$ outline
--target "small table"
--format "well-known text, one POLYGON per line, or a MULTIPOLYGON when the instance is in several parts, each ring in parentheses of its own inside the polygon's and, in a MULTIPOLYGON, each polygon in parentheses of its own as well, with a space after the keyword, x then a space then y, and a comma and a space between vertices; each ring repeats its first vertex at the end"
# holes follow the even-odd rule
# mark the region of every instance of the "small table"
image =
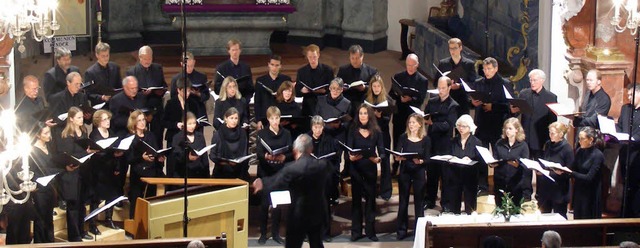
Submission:
MULTIPOLYGON (((413 248, 422 248, 427 247, 427 234, 426 230, 431 226, 446 225, 455 225, 476 224, 478 225, 485 224, 490 227, 493 223, 506 223, 503 217, 499 217, 489 214, 481 214, 477 215, 453 215, 431 216, 420 217, 417 221, 413 248)), ((559 214, 526 214, 512 217, 510 222, 554 222, 558 221, 561 222, 567 220, 559 214)))

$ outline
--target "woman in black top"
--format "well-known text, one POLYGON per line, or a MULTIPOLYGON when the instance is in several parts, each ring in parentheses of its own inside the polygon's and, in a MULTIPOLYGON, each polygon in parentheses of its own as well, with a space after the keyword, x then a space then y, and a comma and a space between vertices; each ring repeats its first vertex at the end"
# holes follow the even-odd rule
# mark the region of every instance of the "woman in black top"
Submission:
POLYGON ((365 202, 364 210, 365 226, 365 233, 368 238, 373 241, 378 241, 375 229, 375 195, 377 176, 377 165, 385 157, 383 137, 379 127, 378 127, 374 112, 370 107, 363 103, 359 107, 357 112, 358 116, 354 119, 352 127, 349 129, 347 139, 347 146, 356 149, 362 149, 364 152, 354 153, 349 153, 349 159, 352 163, 349 170, 352 182, 352 217, 351 240, 355 241, 363 237, 362 232, 363 211, 362 200, 364 196, 365 202))
MULTIPOLYGON (((95 153, 91 159, 91 165, 93 177, 93 183, 95 186, 95 194, 91 202, 90 211, 97 209, 100 200, 105 200, 107 204, 120 196, 117 181, 119 178, 120 159, 123 155, 123 151, 108 149, 95 153)), ((93 116, 93 129, 89 136, 90 140, 97 141, 109 138, 118 137, 110 128, 110 122, 112 115, 108 110, 97 110, 93 116)), ((113 208, 110 208, 105 211, 105 219, 107 227, 114 229, 118 229, 114 224, 112 220, 113 212, 113 208)), ((90 221, 90 231, 93 233, 101 233, 95 227, 95 220, 90 221)))
MULTIPOLYGON (((324 134, 324 122, 321 116, 313 116, 311 119, 311 130, 308 134, 312 139, 313 147, 313 151, 312 153, 316 158, 327 157, 321 158, 331 164, 333 169, 327 179, 325 194, 327 198, 327 209, 330 214, 331 212, 331 205, 337 205, 339 196, 339 180, 340 158, 338 154, 339 148, 335 140, 327 135, 324 134), (328 155, 332 153, 334 155, 328 155)), ((331 230, 330 230, 332 219, 332 214, 327 215, 328 225, 326 228, 325 237, 325 241, 331 240, 331 230)))
POLYGON ((477 208, 478 168, 481 166, 486 166, 482 161, 477 151, 476 146, 482 146, 482 142, 478 138, 473 135, 477 127, 474 123, 470 115, 466 114, 459 117, 455 123, 458 135, 452 139, 451 146, 451 155, 467 161, 478 161, 473 165, 465 165, 457 163, 449 163, 445 164, 443 170, 448 171, 443 178, 446 186, 442 188, 442 193, 450 201, 442 206, 455 214, 461 214, 461 202, 463 194, 464 196, 465 213, 470 214, 477 208))
POLYGON ((205 139, 203 134, 197 130, 196 116, 191 112, 187 112, 187 120, 185 129, 187 133, 187 140, 185 143, 184 135, 184 131, 180 131, 173 137, 172 150, 173 161, 175 161, 175 172, 178 178, 183 178, 186 176, 189 178, 209 178, 209 163, 207 153, 205 153, 199 156, 194 152, 202 149, 207 146, 205 139), (185 165, 184 157, 185 149, 188 145, 190 151, 187 156, 188 161, 185 165), (186 174, 185 176, 185 168, 186 166, 186 174))
POLYGON ((131 148, 128 152, 128 159, 131 166, 130 173, 130 189, 129 193, 130 211, 130 218, 134 217, 137 198, 142 197, 155 196, 156 190, 155 185, 147 185, 141 181, 141 177, 164 177, 163 165, 166 158, 164 155, 156 156, 152 153, 148 153, 144 145, 140 142, 145 142, 158 151, 159 147, 156 143, 156 140, 152 132, 147 130, 147 124, 143 111, 137 110, 131 113, 128 122, 127 126, 130 133, 136 135, 131 145, 131 148))
POLYGON ((236 108, 239 114, 239 125, 241 126, 246 123, 248 123, 249 115, 248 108, 247 99, 243 98, 241 94, 238 90, 238 85, 235 79, 229 76, 230 77, 225 78, 222 84, 220 93, 220 97, 216 100, 215 104, 214 119, 212 123, 216 130, 220 128, 223 123, 224 114, 229 108, 234 107, 236 108))
POLYGON ((410 189, 413 185, 415 217, 416 220, 424 215, 422 204, 426 180, 425 175, 425 167, 430 157, 431 145, 430 139, 426 134, 423 117, 415 113, 410 115, 407 121, 407 129, 405 133, 400 136, 395 148, 396 151, 412 153, 417 153, 417 156, 409 157, 395 156, 395 160, 401 163, 398 182, 399 184, 399 199, 398 220, 397 239, 402 240, 407 236, 408 222, 408 210, 410 189))
MULTIPOLYGON (((82 181, 79 168, 83 166, 71 164, 64 164, 58 163, 58 166, 66 170, 59 175, 61 194, 67 205, 66 213, 68 240, 72 242, 79 242, 83 239, 91 239, 93 238, 84 231, 84 218, 86 210, 82 195, 82 181)), ((90 151, 88 147, 81 147, 77 141, 83 139, 87 138, 87 133, 84 127, 82 110, 76 107, 71 107, 68 112, 68 116, 65 127, 61 133, 61 137, 55 141, 58 153, 66 153, 75 157, 80 158, 88 154, 90 151)))
MULTIPOLYGON (((373 108, 378 125, 380 127, 383 137, 384 147, 391 150, 391 141, 389 125, 393 111, 390 110, 395 108, 395 101, 387 94, 382 77, 378 73, 371 78, 370 85, 365 96, 365 103, 372 105, 376 105, 387 102, 388 107, 382 111, 383 109, 373 108)), ((385 200, 389 200, 392 194, 390 164, 390 156, 385 156, 381 163, 381 175, 380 196, 385 200)))
POLYGON ((529 152, 528 145, 524 142, 525 136, 523 129, 518 119, 513 117, 508 119, 504 123, 502 133, 502 138, 496 142, 493 152, 494 158, 503 161, 488 165, 495 168, 494 174, 495 194, 495 198, 496 206, 502 206, 502 200, 503 192, 509 193, 512 198, 514 203, 519 204, 522 199, 529 200, 532 193, 531 179, 532 179, 531 171, 519 163, 519 158, 529 158, 529 152))
POLYGON ((284 81, 280 86, 277 91, 276 96, 276 105, 281 112, 281 116, 291 116, 292 118, 281 118, 281 125, 290 131, 292 138, 297 136, 303 133, 303 127, 309 127, 303 124, 305 123, 298 123, 294 120, 300 119, 301 115, 301 106, 295 102, 295 91, 294 84, 289 81, 284 81))
MULTIPOLYGON (((163 117, 163 124, 166 129, 165 139, 167 143, 167 146, 173 144, 173 139, 177 133, 184 129, 183 119, 186 106, 191 113, 199 113, 197 101, 192 101, 190 100, 192 89, 189 81, 185 84, 182 77, 176 81, 176 86, 179 93, 176 97, 170 99, 165 106, 165 113, 163 117), (187 99, 184 98, 184 88, 187 87, 187 99)), ((178 173, 174 167, 177 163, 174 160, 174 156, 168 156, 167 159, 166 173, 168 177, 179 177, 184 174, 184 171, 178 173)), ((202 132, 202 127, 196 127, 198 132, 202 132)))
POLYGON ((601 169, 604 165, 604 155, 600 149, 603 147, 602 135, 599 130, 589 127, 585 127, 579 133, 578 141, 580 146, 577 150, 573 165, 570 169, 573 171, 570 175, 575 179, 574 183, 572 205, 574 212, 574 219, 592 219, 601 218, 602 213, 601 188, 602 181, 601 174, 601 169))
MULTIPOLYGON (((340 78, 336 78, 331 81, 329 88, 330 93, 326 95, 318 97, 314 115, 319 115, 325 120, 332 118, 338 118, 351 113, 351 102, 342 95, 344 82, 340 78)), ((342 142, 346 141, 345 132, 349 124, 349 122, 338 120, 326 124, 325 131, 337 140, 342 142)))
MULTIPOLYGON (((49 183, 47 186, 37 185, 37 190, 33 193, 33 197, 35 208, 35 213, 33 227, 33 243, 51 243, 55 241, 54 238, 53 211, 55 203, 55 194, 53 184, 49 183)), ((54 166, 51 154, 47 146, 51 139, 51 129, 47 126, 41 125, 39 130, 36 134, 36 140, 33 147, 29 163, 34 173, 34 181, 39 178, 61 172, 62 170, 54 166)))
POLYGON ((239 127, 239 115, 237 110, 232 107, 225 112, 225 125, 220 127, 217 132, 213 135, 211 143, 217 145, 211 149, 210 158, 215 164, 212 177, 217 178, 238 178, 247 181, 249 180, 249 175, 248 171, 249 165, 249 161, 238 164, 224 160, 225 159, 236 159, 248 155, 248 147, 246 130, 239 127))
MULTIPOLYGON (((292 139, 289 131, 280 126, 280 120, 281 112, 277 107, 272 106, 267 109, 267 118, 269 122, 269 127, 259 130, 257 134, 256 151, 259 162, 258 167, 258 178, 266 177, 274 175, 284 167, 285 162, 293 160, 291 149, 292 139), (262 142, 266 143, 273 151, 283 147, 289 147, 285 153, 275 154, 270 154, 267 149, 263 146, 262 142)), ((261 235, 258 242, 263 245, 267 239, 266 235, 267 229, 268 211, 271 200, 268 192, 262 191, 262 202, 260 216, 260 229, 261 235)), ((279 225, 281 213, 281 208, 276 208, 272 210, 272 238, 277 242, 281 244, 283 241, 279 234, 279 225)))
MULTIPOLYGON (((338 119, 327 123, 323 132, 332 137, 336 140, 345 143, 346 141, 346 131, 349 125, 350 121, 343 121, 340 117, 352 114, 351 102, 342 95, 344 83, 341 78, 336 78, 331 81, 329 88, 329 94, 317 97, 317 103, 315 107, 315 115, 319 115, 325 120, 332 118, 340 118, 338 119)), ((349 169, 351 163, 345 153, 343 170, 341 175, 344 177, 348 177, 349 169)), ((338 156, 342 156, 342 152, 340 151, 338 156)))
MULTIPOLYGON (((538 207, 542 213, 551 213, 552 211, 561 215, 566 218, 567 209, 567 205, 569 201, 569 191, 570 179, 569 175, 563 173, 556 170, 551 170, 550 176, 554 178, 555 182, 549 179, 536 171, 536 198, 538 202, 538 207)), ((558 163, 566 167, 572 166, 574 159, 574 154, 571 146, 564 137, 567 131, 567 126, 560 122, 554 122, 549 125, 549 134, 550 140, 544 144, 543 149, 542 159, 549 161, 558 163)))

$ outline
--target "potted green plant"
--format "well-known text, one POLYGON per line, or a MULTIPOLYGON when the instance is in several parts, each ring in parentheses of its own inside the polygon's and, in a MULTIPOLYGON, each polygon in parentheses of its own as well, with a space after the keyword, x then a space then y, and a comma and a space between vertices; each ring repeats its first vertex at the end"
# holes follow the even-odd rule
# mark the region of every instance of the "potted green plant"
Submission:
POLYGON ((513 197, 507 192, 505 192, 502 190, 499 191, 503 194, 502 197, 502 201, 501 205, 497 205, 492 213, 495 216, 502 215, 507 223, 508 222, 509 222, 511 217, 514 215, 520 214, 524 211, 523 210, 521 206, 524 202, 524 199, 521 199, 520 203, 516 205, 513 201, 513 197))

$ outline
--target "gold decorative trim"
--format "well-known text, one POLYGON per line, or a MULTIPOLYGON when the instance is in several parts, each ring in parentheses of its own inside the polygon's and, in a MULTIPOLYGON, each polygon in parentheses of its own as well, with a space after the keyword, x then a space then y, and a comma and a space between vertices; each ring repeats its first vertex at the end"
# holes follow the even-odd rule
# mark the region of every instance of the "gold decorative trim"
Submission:
MULTIPOLYGON (((517 46, 509 47, 507 55, 507 61, 511 66, 515 66, 511 59, 515 56, 519 54, 523 51, 527 49, 528 45, 528 32, 530 17, 529 19, 528 6, 529 0, 523 0, 523 2, 525 9, 522 13, 522 17, 520 18, 521 24, 522 22, 520 31, 525 45, 521 48, 517 46)), ((528 69, 526 67, 530 65, 531 59, 523 57, 519 59, 519 65, 515 75, 509 77, 510 82, 516 82, 523 78, 527 73, 528 69)))

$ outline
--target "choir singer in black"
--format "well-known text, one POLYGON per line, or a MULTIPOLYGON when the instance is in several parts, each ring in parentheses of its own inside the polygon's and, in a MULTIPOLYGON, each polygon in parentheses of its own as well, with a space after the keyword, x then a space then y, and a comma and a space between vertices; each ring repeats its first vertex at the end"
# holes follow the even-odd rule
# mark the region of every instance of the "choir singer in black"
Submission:
POLYGON ((135 76, 146 101, 146 108, 155 112, 151 118, 149 123, 150 127, 149 128, 156 139, 156 144, 162 144, 164 131, 164 127, 162 122, 164 113, 163 97, 167 88, 167 84, 164 77, 163 66, 157 63, 153 63, 153 52, 150 46, 142 46, 138 52, 139 61, 132 67, 127 70, 126 75, 129 76, 135 76), (151 87, 162 87, 159 89, 151 89, 151 87))
POLYGON ((495 168, 494 174, 495 196, 495 200, 496 206, 502 206, 503 197, 504 193, 509 193, 514 203, 519 204, 523 198, 526 202, 531 199, 532 189, 531 181, 532 177, 531 171, 521 164, 519 158, 529 158, 529 150, 527 145, 524 141, 525 139, 525 134, 521 125, 518 119, 512 117, 504 121, 502 138, 498 140, 494 146, 493 157, 502 161, 488 165, 495 168))
POLYGON ((362 199, 365 198, 364 212, 365 234, 372 241, 378 241, 375 229, 375 202, 377 179, 377 164, 385 157, 383 137, 376 120, 374 112, 371 108, 365 104, 361 104, 357 111, 358 115, 354 120, 348 132, 347 139, 347 146, 356 149, 362 149, 361 152, 348 152, 348 158, 352 163, 349 169, 352 182, 352 208, 351 212, 352 218, 351 237, 351 241, 356 241, 363 237, 362 233, 363 213, 362 199))
POLYGON ((333 68, 323 63, 319 63, 320 53, 320 49, 316 44, 311 44, 305 48, 303 52, 308 62, 308 64, 298 69, 296 79, 300 83, 296 83, 296 94, 303 97, 303 104, 302 111, 303 115, 308 116, 315 114, 315 107, 317 102, 317 98, 328 93, 328 88, 331 81, 334 77, 334 73, 333 68), (311 88, 313 89, 306 88, 303 84, 311 88))
POLYGON ((238 112, 239 116, 240 126, 248 122, 249 116, 249 112, 247 99, 243 97, 242 93, 239 92, 238 87, 238 82, 232 77, 227 77, 222 84, 223 89, 220 93, 220 97, 216 100, 215 105, 213 125, 217 131, 223 124, 223 115, 229 108, 234 107, 238 112))
POLYGON ((461 214, 461 203, 464 198, 465 214, 471 214, 477 207, 478 167, 485 166, 477 151, 476 146, 482 146, 482 143, 474 134, 477 128, 470 115, 466 114, 459 117, 455 124, 458 134, 452 141, 451 146, 451 155, 467 161, 478 161, 473 165, 464 165, 456 163, 449 163, 443 166, 448 170, 443 177, 443 181, 446 181, 445 186, 442 190, 443 197, 449 200, 446 203, 442 204, 444 209, 448 210, 455 214, 461 214))
POLYGON ((510 107, 512 113, 517 114, 521 114, 521 120, 526 136, 526 141, 529 146, 530 152, 532 158, 539 158, 542 153, 542 146, 550 139, 548 126, 557 120, 556 116, 545 104, 557 102, 557 96, 553 93, 549 91, 543 86, 546 79, 546 74, 541 69, 533 69, 529 74, 530 87, 520 91, 518 98, 525 100, 527 104, 531 108, 530 112, 522 112, 520 108, 511 104, 510 107))
POLYGON ((232 107, 225 112, 224 116, 225 124, 221 126, 214 134, 210 143, 217 145, 211 149, 210 158, 215 164, 212 176, 214 178, 238 178, 247 181, 249 180, 249 172, 248 174, 249 165, 248 161, 239 164, 226 160, 229 159, 236 159, 248 155, 248 142, 246 130, 240 127, 239 122, 239 115, 238 110, 232 107))
MULTIPOLYGON (((409 115, 414 112, 409 106, 420 108, 424 101, 426 94, 428 82, 426 77, 421 74, 418 70, 419 63, 418 56, 414 54, 409 54, 405 60, 406 71, 395 74, 392 78, 391 84, 398 84, 402 87, 412 88, 423 93, 414 95, 399 94, 392 90, 388 94, 396 101, 397 107, 397 113, 394 114, 393 119, 393 139, 397 141, 399 137, 406 129, 406 121, 409 115)), ((392 175, 396 175, 399 163, 394 162, 393 166, 392 175)))
POLYGON ((280 73, 280 70, 282 65, 280 56, 273 54, 268 63, 269 70, 267 74, 257 78, 256 80, 255 97, 255 103, 254 108, 256 121, 258 130, 262 129, 264 126, 268 126, 268 122, 266 119, 266 111, 268 107, 275 105, 276 95, 272 93, 276 93, 284 81, 291 81, 291 77, 280 73))
POLYGON ((427 136, 422 116, 418 114, 411 114, 407 121, 407 129, 397 142, 395 150, 405 153, 417 153, 418 155, 414 157, 395 156, 395 160, 401 163, 399 179, 398 178, 399 188, 399 199, 397 237, 398 240, 402 240, 407 237, 408 228, 409 226, 408 209, 410 193, 410 189, 413 187, 415 217, 416 221, 420 217, 424 216, 422 200, 424 193, 426 180, 425 175, 431 152, 431 139, 427 136))
MULTIPOLYGON (((292 143, 292 139, 289 131, 280 126, 280 120, 281 112, 277 107, 272 106, 267 109, 267 116, 269 123, 269 127, 258 131, 256 145, 256 151, 259 162, 258 167, 258 178, 273 176, 282 169, 287 161, 291 161, 293 157, 290 148, 292 143), (261 143, 265 143, 273 151, 285 147, 289 147, 285 153, 273 154, 261 143)), ((260 214, 260 229, 261 235, 258 242, 263 245, 267 239, 266 234, 267 230, 268 212, 271 200, 268 192, 263 192, 262 202, 260 214)), ((274 208, 272 211, 272 238, 281 245, 284 241, 279 234, 279 228, 281 213, 281 208, 274 208)))
POLYGON ((172 140, 171 147, 173 147, 171 154, 174 162, 175 176, 179 178, 209 178, 209 166, 208 153, 206 152, 200 155, 196 154, 196 152, 206 147, 207 145, 203 134, 197 130, 196 116, 191 112, 187 112, 186 124, 184 126, 182 130, 175 134, 172 140), (185 152, 187 157, 187 161, 184 160, 185 152), (186 141, 185 138, 185 131, 186 133, 186 141), (189 148, 186 151, 185 148, 189 148))
MULTIPOLYGON (((428 128, 428 135, 436 146, 432 146, 432 154, 437 155, 445 155, 449 154, 456 120, 459 114, 460 105, 449 95, 453 81, 449 78, 444 76, 439 78, 437 84, 438 96, 429 99, 428 104, 426 105, 424 113, 429 115, 424 122, 428 128)), ((426 165, 426 170, 428 171, 426 184, 424 208, 429 209, 435 207, 440 179, 444 177, 443 173, 452 173, 443 167, 443 162, 435 161, 426 165)), ((444 205, 448 200, 445 194, 441 198, 441 205, 444 209, 444 205)), ((443 179, 442 188, 447 187, 446 180, 443 179)), ((443 211, 450 212, 446 208, 443 211)))
MULTIPOLYGON (((567 219, 567 206, 569 202, 569 197, 570 179, 569 175, 557 170, 552 169, 550 175, 555 181, 553 181, 536 171, 536 198, 538 202, 538 207, 542 213, 558 213, 567 219)), ((564 137, 568 130, 568 128, 565 124, 555 121, 548 126, 549 140, 544 144, 541 159, 552 162, 558 163, 563 166, 568 167, 572 166, 575 158, 572 147, 564 137)))
POLYGON ((633 111, 633 122, 632 139, 628 144, 624 145, 620 151, 620 163, 624 169, 623 177, 626 178, 628 173, 628 179, 625 183, 626 187, 625 195, 627 204, 624 208, 624 217, 632 218, 636 218, 640 217, 640 145, 640 138, 640 85, 634 86, 632 83, 627 90, 629 101, 635 103, 633 106, 631 103, 623 105, 620 112, 620 117, 617 124, 617 132, 630 133, 631 116, 633 111), (635 100, 632 99, 635 88, 635 100), (627 151, 632 151, 628 158, 627 151))
MULTIPOLYGON (((453 82, 451 88, 451 96, 460 106, 460 110, 461 114, 468 114, 471 106, 467 94, 462 85, 460 79, 461 79, 468 83, 474 82, 478 77, 475 67, 474 61, 461 55, 463 48, 462 41, 458 38, 452 38, 448 40, 448 49, 451 57, 440 60, 438 64, 438 69, 442 72, 451 72, 446 76, 449 76, 453 82)), ((436 83, 434 80, 434 87, 437 87, 436 83)), ((438 78, 443 75, 437 75, 438 78)))

